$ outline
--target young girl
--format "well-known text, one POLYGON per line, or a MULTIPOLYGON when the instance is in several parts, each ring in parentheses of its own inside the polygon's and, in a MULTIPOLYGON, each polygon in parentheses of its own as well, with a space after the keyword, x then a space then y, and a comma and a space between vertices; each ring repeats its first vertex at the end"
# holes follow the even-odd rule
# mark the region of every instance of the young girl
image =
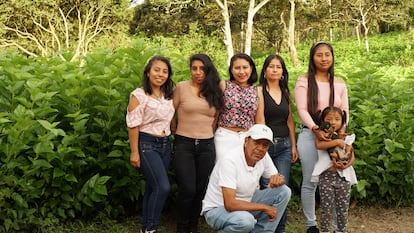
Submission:
POLYGON ((334 208, 336 213, 337 225, 337 229, 334 231, 338 233, 346 232, 348 217, 348 211, 350 199, 351 186, 357 182, 355 172, 352 166, 354 160, 354 156, 352 148, 352 144, 355 139, 354 134, 348 136, 339 132, 346 123, 346 113, 337 107, 331 106, 326 108, 321 112, 320 122, 329 122, 338 134, 340 139, 324 140, 316 138, 315 143, 318 153, 318 160, 313 171, 311 182, 319 182, 320 201, 321 211, 320 222, 321 232, 330 232, 331 222, 334 208), (349 156, 348 162, 344 163, 336 159, 335 152, 328 154, 328 149, 333 147, 339 147, 345 149, 349 156))

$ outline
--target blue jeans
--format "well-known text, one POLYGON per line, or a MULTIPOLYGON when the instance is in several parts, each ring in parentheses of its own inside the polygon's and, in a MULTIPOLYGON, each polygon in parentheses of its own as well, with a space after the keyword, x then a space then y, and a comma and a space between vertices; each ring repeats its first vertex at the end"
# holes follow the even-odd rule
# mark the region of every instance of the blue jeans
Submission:
MULTIPOLYGON (((274 144, 270 145, 268 152, 280 174, 281 174, 285 177, 286 185, 290 184, 289 183, 291 165, 292 153, 292 147, 291 142, 289 137, 278 137, 274 139, 274 144)), ((287 220, 287 209, 286 209, 275 232, 276 233, 284 233, 287 220)), ((261 187, 266 188, 269 182, 269 179, 261 178, 261 187)))
POLYGON ((140 131, 139 136, 139 146, 141 165, 140 170, 143 174, 145 178, 145 190, 143 200, 142 229, 145 230, 153 230, 158 228, 160 221, 160 216, 165 202, 169 194, 170 189, 170 185, 167 173, 167 170, 170 162, 171 154, 171 145, 169 136, 165 137, 156 137, 140 131))
POLYGON ((205 194, 210 174, 215 164, 215 150, 214 139, 194 139, 178 135, 175 135, 174 142, 174 148, 173 163, 179 190, 177 202, 177 232, 198 232, 198 222, 201 210, 202 200, 205 194))
POLYGON ((253 196, 251 202, 271 205, 277 208, 278 212, 277 218, 274 222, 270 222, 265 212, 259 211, 236 211, 228 212, 223 206, 214 208, 206 212, 205 217, 206 221, 209 225, 220 233, 273 233, 275 230, 282 216, 280 213, 283 213, 291 197, 291 191, 289 187, 285 185, 283 185, 277 188, 269 188, 256 191, 253 196))
POLYGON ((318 159, 318 154, 315 145, 315 138, 314 134, 310 129, 306 128, 302 128, 299 134, 298 138, 297 147, 300 159, 302 171, 302 176, 301 197, 303 212, 306 219, 306 226, 308 227, 317 225, 315 211, 315 192, 318 184, 310 181, 315 164, 318 159))

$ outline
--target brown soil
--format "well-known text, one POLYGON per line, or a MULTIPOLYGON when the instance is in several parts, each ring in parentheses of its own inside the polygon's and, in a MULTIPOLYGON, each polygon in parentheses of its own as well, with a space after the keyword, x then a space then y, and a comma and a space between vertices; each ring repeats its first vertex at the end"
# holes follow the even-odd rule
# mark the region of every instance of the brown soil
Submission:
MULTIPOLYGON (((350 208, 349 214, 348 233, 414 233, 414 208, 410 207, 398 208, 370 207, 367 207, 356 207, 350 208)), ((294 233, 305 233, 306 231, 303 226, 304 220, 303 213, 299 210, 290 212, 288 223, 289 227, 287 232, 294 233)))
MULTIPOLYGON (((354 207, 349 210, 349 222, 348 233, 414 233, 414 207, 395 208, 373 207, 367 207, 354 207)), ((291 233, 305 233, 306 229, 304 226, 304 218, 301 210, 291 210, 289 213, 289 218, 286 232, 291 233)), ((201 218, 201 226, 200 233, 211 233, 215 232, 208 227, 201 218)))
POLYGON ((349 232, 368 233, 414 233, 414 208, 394 208, 392 209, 376 207, 365 207, 363 208, 351 209, 349 217, 349 232))

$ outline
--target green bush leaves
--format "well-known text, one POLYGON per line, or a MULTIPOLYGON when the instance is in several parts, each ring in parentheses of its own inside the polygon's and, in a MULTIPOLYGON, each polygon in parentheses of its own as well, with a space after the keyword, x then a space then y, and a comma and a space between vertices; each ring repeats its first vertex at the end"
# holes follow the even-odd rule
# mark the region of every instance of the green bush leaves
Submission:
MULTIPOLYGON (((0 231, 26 231, 35 232, 45 226, 67 219, 94 217, 100 211, 112 217, 123 216, 140 208, 137 203, 144 192, 145 182, 141 174, 129 164, 129 147, 125 116, 130 91, 140 84, 143 68, 152 55, 165 53, 163 49, 151 47, 143 40, 137 40, 128 48, 121 48, 114 51, 107 49, 96 51, 87 56, 82 64, 63 62, 59 59, 25 57, 13 52, 0 51, 0 231)), ((413 99, 414 71, 412 67, 399 66, 413 61, 408 58, 399 59, 394 63, 388 57, 386 67, 378 59, 389 54, 384 51, 369 55, 370 59, 356 58, 357 50, 345 45, 335 45, 337 60, 342 60, 341 64, 336 65, 338 75, 345 78, 349 89, 350 105, 350 121, 349 130, 357 134, 355 145, 356 160, 355 167, 359 182, 354 188, 352 198, 368 203, 383 203, 391 205, 413 204, 414 199, 414 145, 413 141, 414 113, 413 99)), ((195 52, 190 41, 186 41, 182 51, 172 50, 169 56, 173 65, 175 83, 189 78, 187 54, 195 52)), ((226 57, 216 51, 212 56, 220 59, 215 63, 221 74, 227 73, 226 57)), ((292 166, 292 189, 299 187, 301 176, 298 163, 292 166)), ((303 72, 303 68, 290 68, 292 86, 296 77, 303 72)), ((403 55, 412 54, 412 50, 405 49, 403 55)), ((176 190, 176 184, 172 181, 172 195, 176 190)), ((393 49, 392 57, 399 57, 393 49)), ((298 115, 294 112, 295 121, 298 122, 298 115)), ((373 41, 373 47, 381 44, 373 41)))
POLYGON ((141 184, 142 177, 129 164, 129 147, 125 119, 125 114, 129 93, 140 83, 143 67, 148 59, 156 51, 143 46, 125 49, 114 52, 104 50, 93 53, 85 59, 86 63, 82 66, 52 58, 27 58, 15 53, 3 53, 0 63, 0 79, 2 83, 0 97, 0 231, 28 231, 64 219, 79 217, 89 217, 100 211, 106 211, 108 215, 116 216, 125 213, 124 206, 138 199, 143 192, 141 184))

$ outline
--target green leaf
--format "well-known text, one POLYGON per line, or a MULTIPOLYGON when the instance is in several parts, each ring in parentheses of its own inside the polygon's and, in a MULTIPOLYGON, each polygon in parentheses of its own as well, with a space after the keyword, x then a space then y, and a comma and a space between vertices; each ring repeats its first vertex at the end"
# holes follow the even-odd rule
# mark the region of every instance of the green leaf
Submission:
POLYGON ((0 118, 0 124, 11 122, 12 121, 7 118, 0 118))
POLYGON ((68 174, 65 176, 65 180, 76 183, 78 182, 77 178, 72 174, 68 174))
POLYGON ((66 201, 69 202, 73 202, 73 198, 68 194, 65 193, 61 195, 61 198, 66 201))
POLYGON ((28 204, 27 203, 20 194, 19 194, 15 192, 12 195, 12 199, 20 206, 26 208, 28 208, 28 204))
POLYGON ((115 150, 111 151, 108 155, 108 157, 119 158, 117 157, 122 157, 123 155, 122 151, 118 150, 115 150))
POLYGON ((97 185, 94 187, 94 191, 98 194, 107 196, 105 195, 107 195, 107 189, 105 185, 97 185))
POLYGON ((109 176, 101 176, 103 177, 99 177, 98 181, 97 179, 97 184, 99 185, 103 185, 104 184, 112 177, 109 176))
POLYGON ((59 168, 55 168, 53 172, 53 178, 57 178, 62 176, 66 173, 64 171, 59 168))
POLYGON ((51 132, 56 136, 64 136, 66 135, 64 131, 60 129, 56 129, 56 127, 59 123, 60 122, 55 122, 51 124, 51 123, 45 120, 37 120, 45 129, 51 132))
POLYGON ((50 163, 45 160, 41 159, 37 160, 34 160, 33 162, 33 166, 36 168, 41 168, 39 167, 46 168, 51 168, 53 167, 50 163))

